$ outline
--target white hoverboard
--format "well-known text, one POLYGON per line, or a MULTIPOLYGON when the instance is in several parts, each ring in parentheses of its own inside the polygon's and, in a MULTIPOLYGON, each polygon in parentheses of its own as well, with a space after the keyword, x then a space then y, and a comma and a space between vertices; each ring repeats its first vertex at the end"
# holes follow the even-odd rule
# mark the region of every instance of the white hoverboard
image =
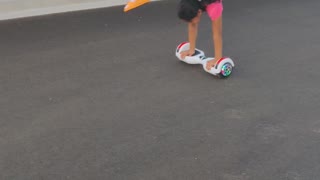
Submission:
POLYGON ((198 49, 196 49, 195 54, 192 56, 186 56, 183 60, 180 53, 184 51, 189 50, 190 46, 190 43, 186 42, 184 42, 179 45, 176 50, 176 54, 177 58, 186 63, 191 64, 202 64, 205 71, 213 75, 223 78, 229 77, 232 73, 234 67, 234 63, 232 59, 228 57, 221 58, 219 61, 217 61, 216 65, 209 70, 206 69, 206 65, 208 61, 213 59, 215 58, 206 57, 204 52, 198 49))

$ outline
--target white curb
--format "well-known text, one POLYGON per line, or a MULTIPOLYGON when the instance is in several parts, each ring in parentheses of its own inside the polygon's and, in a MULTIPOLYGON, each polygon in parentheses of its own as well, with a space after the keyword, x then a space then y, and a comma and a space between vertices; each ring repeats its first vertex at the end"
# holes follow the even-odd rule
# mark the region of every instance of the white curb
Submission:
MULTIPOLYGON (((54 5, 50 4, 46 5, 42 2, 49 0, 41 0, 41 6, 37 3, 34 9, 29 2, 28 6, 21 4, 21 1, 19 2, 12 0, 0 0, 0 15, 0 20, 14 19, 18 18, 36 16, 51 14, 66 12, 92 9, 108 7, 121 5, 125 5, 129 0, 74 0, 71 3, 70 0, 64 0, 60 2, 60 5, 54 5), (5 9, 5 5, 7 5, 7 9, 5 9)), ((24 0, 25 2, 29 0, 24 0)), ((151 0, 154 1, 156 0, 151 0)))

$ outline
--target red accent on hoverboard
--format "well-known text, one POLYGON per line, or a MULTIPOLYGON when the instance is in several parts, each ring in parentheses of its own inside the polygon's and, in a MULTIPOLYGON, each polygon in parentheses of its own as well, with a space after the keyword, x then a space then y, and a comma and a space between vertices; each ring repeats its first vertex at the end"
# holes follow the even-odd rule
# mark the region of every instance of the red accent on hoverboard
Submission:
POLYGON ((178 47, 178 50, 180 50, 180 48, 184 45, 188 43, 189 42, 185 42, 181 43, 178 47))
POLYGON ((217 65, 222 61, 225 59, 226 59, 226 57, 222 57, 224 58, 219 59, 216 64, 217 65))

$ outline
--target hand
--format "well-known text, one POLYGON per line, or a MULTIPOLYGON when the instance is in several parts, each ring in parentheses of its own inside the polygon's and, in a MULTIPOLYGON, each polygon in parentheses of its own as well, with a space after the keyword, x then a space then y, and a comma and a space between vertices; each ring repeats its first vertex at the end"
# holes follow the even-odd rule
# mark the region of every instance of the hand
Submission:
POLYGON ((179 54, 181 54, 181 58, 184 59, 185 59, 186 56, 192 56, 195 52, 195 50, 186 50, 188 51, 184 51, 179 54))
POLYGON ((207 62, 206 67, 207 70, 211 70, 211 68, 215 66, 215 65, 218 60, 215 59, 217 58, 214 59, 207 62))

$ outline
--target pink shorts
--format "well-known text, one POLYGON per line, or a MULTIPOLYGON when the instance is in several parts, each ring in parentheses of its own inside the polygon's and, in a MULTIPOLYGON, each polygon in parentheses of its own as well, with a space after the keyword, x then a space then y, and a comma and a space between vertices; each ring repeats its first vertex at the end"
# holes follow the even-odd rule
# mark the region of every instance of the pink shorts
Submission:
POLYGON ((220 17, 221 17, 223 10, 223 6, 222 1, 223 0, 212 3, 208 5, 207 4, 206 10, 208 14, 208 15, 211 19, 212 20, 216 20, 220 17))

